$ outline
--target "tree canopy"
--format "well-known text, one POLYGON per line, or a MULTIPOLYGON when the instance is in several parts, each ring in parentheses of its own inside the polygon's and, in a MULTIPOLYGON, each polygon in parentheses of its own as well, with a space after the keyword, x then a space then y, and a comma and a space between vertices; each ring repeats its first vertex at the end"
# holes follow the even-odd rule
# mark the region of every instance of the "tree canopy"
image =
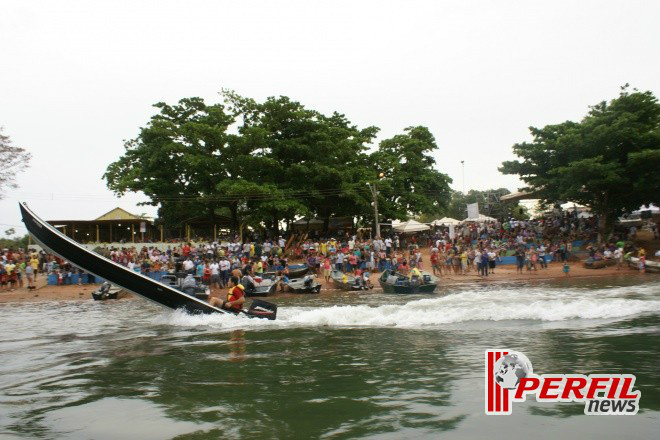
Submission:
POLYGON ((32 155, 23 148, 12 145, 11 141, 9 136, 3 134, 3 128, 0 126, 0 198, 2 198, 4 192, 9 188, 16 188, 16 175, 25 170, 28 166, 32 155))
POLYGON ((173 105, 159 103, 154 106, 160 110, 139 133, 137 137, 126 142, 124 155, 108 166, 104 176, 110 189, 119 194, 141 190, 159 210, 159 217, 164 223, 175 225, 192 217, 205 216, 212 220, 221 217, 229 218, 234 231, 244 225, 269 229, 276 234, 282 221, 291 221, 300 216, 315 216, 325 221, 326 229, 331 216, 348 216, 369 221, 373 220, 372 196, 366 184, 378 182, 380 192, 379 201, 386 218, 406 218, 413 214, 437 212, 447 206, 450 192, 449 177, 433 169, 435 162, 430 153, 437 148, 433 137, 426 127, 410 127, 404 133, 383 141, 373 153, 368 152, 379 129, 373 126, 359 129, 340 113, 323 114, 287 97, 271 97, 262 102, 240 96, 230 91, 223 91, 224 104, 208 105, 200 98, 186 98, 173 105), (385 177, 378 181, 381 172, 385 177))
POLYGON ((618 97, 608 102, 603 101, 591 107, 587 115, 579 122, 570 121, 541 128, 529 127, 534 141, 519 143, 513 146, 514 153, 521 159, 502 163, 500 171, 506 174, 518 174, 527 185, 526 189, 534 191, 546 203, 571 200, 588 206, 599 216, 601 233, 607 232, 616 217, 627 211, 638 209, 641 205, 660 202, 660 120, 660 106, 657 99, 651 92, 629 91, 627 84, 622 89, 618 97))

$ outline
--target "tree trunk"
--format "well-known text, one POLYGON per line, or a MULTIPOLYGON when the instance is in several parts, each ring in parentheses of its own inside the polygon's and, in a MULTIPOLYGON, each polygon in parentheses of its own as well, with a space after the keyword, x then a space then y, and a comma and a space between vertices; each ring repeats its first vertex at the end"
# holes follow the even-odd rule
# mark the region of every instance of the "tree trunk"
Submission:
POLYGON ((273 212, 272 215, 271 222, 271 227, 269 228, 274 237, 277 237, 279 234, 279 220, 277 212, 273 212))
POLYGON ((330 216, 328 215, 324 217, 324 221, 323 230, 325 236, 327 236, 329 231, 329 224, 330 216))
POLYGON ((599 244, 603 242, 607 236, 609 225, 608 211, 607 206, 608 198, 608 194, 604 193, 602 197, 602 203, 601 208, 599 213, 598 232, 597 240, 599 244))
POLYGON ((229 209, 231 214, 231 228, 232 234, 236 234, 238 231, 239 226, 238 217, 237 210, 238 212, 238 207, 236 203, 232 203, 229 205, 229 209))

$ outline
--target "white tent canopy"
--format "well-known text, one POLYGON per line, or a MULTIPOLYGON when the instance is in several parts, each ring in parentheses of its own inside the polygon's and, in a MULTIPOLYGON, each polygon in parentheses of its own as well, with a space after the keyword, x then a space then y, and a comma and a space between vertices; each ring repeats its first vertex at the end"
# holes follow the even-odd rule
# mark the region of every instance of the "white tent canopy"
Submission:
POLYGON ((498 221, 494 218, 490 217, 480 213, 478 217, 464 219, 463 222, 478 222, 476 223, 491 221, 498 221))
POLYGON ((578 203, 570 201, 560 205, 561 209, 565 211, 568 211, 575 210, 579 212, 582 211, 587 211, 590 209, 589 208, 583 205, 578 204, 578 203))
POLYGON ((446 217, 441 218, 443 219, 436 220, 431 223, 434 226, 442 226, 457 225, 461 223, 459 220, 452 218, 446 217))
POLYGON ((410 220, 405 222, 400 223, 395 226, 393 224, 393 229, 399 232, 406 233, 424 231, 430 229, 430 226, 413 220, 410 220))
POLYGON ((660 213, 660 207, 657 206, 653 204, 649 204, 651 205, 643 205, 639 210, 633 211, 633 214, 641 214, 642 211, 650 211, 655 214, 660 213))
POLYGON ((322 220, 313 218, 314 219, 310 219, 302 218, 292 223, 295 225, 306 225, 310 224, 311 225, 317 224, 321 224, 325 223, 322 220))

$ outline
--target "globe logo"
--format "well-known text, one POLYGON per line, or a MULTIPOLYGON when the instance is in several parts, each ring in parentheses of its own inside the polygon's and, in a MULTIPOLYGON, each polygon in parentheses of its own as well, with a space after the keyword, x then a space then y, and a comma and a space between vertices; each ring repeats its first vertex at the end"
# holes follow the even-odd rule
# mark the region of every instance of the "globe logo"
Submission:
POLYGON ((509 354, 502 356, 495 362, 493 374, 496 382, 502 387, 508 389, 516 389, 521 379, 527 377, 533 373, 532 365, 528 358, 523 354, 519 352, 510 352, 509 354))

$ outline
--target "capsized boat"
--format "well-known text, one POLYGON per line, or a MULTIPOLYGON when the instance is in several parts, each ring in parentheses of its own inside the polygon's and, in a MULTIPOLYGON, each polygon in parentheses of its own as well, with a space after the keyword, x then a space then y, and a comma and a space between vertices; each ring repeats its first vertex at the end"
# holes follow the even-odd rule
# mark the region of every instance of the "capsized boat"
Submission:
POLYGON ((28 231, 38 243, 51 252, 70 262, 76 266, 130 292, 170 309, 182 309, 189 313, 200 314, 222 313, 227 314, 241 314, 251 317, 270 319, 276 319, 277 305, 261 301, 253 301, 249 310, 234 311, 217 308, 200 299, 131 270, 87 249, 63 234, 34 214, 23 202, 19 204, 24 224, 28 231))
POLYGON ((385 270, 379 279, 379 282, 385 293, 408 294, 429 293, 433 293, 437 285, 437 281, 435 281, 431 275, 424 273, 423 272, 422 277, 416 277, 412 279, 400 273, 387 270, 385 270))
POLYGON ((346 278, 344 279, 345 274, 341 271, 333 270, 331 273, 331 278, 335 287, 342 290, 349 291, 353 291, 368 290, 374 287, 369 283, 360 282, 356 282, 356 277, 350 276, 346 274, 346 278))

